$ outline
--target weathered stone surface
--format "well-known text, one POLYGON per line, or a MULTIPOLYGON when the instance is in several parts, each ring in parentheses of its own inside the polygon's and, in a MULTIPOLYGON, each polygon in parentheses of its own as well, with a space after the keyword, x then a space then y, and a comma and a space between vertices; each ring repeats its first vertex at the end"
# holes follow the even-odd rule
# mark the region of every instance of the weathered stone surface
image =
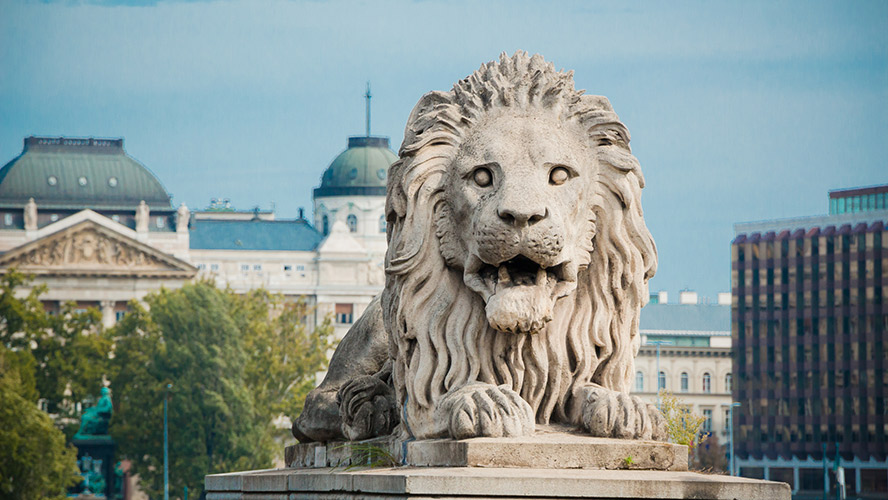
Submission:
POLYGON ((355 324, 332 359, 328 378, 310 395, 293 431, 301 442, 367 438, 385 434, 402 418, 394 433, 401 439, 512 437, 532 434, 535 423, 557 423, 581 427, 597 437, 665 440, 665 426, 659 411, 628 394, 639 337, 637 330, 639 311, 647 299, 647 282, 656 269, 656 248, 643 220, 640 196, 644 183, 639 164, 629 149, 629 134, 606 98, 576 91, 571 73, 558 71, 541 57, 520 52, 486 64, 446 92, 431 92, 422 97, 409 117, 399 159, 389 170, 387 201, 388 241, 385 291, 365 314, 372 318, 381 314, 383 332, 375 331, 378 321, 355 324))
POLYGON ((663 442, 598 438, 582 434, 562 427, 540 426, 533 435, 505 438, 474 438, 463 440, 437 439, 400 443, 391 437, 354 443, 307 443, 286 447, 285 462, 289 468, 316 468, 352 465, 350 460, 352 444, 364 445, 369 444, 385 450, 399 461, 413 466, 481 467, 574 468, 599 469, 661 470, 687 471, 688 447, 663 442))
POLYGON ((790 500, 790 488, 784 483, 688 472, 567 469, 401 467, 395 468, 353 470, 333 469, 283 469, 207 476, 207 500, 286 498, 292 499, 311 498, 319 499, 392 498, 404 499, 445 498, 547 499, 558 498, 593 499, 705 499, 790 500))

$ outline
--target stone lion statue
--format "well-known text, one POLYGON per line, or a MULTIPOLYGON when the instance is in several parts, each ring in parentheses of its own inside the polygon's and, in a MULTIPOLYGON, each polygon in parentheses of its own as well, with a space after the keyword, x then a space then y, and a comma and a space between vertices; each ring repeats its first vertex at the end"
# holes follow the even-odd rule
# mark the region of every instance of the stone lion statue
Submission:
POLYGON ((647 282, 656 270, 656 247, 643 219, 641 192, 644 182, 638 161, 630 152, 628 132, 605 97, 585 95, 574 88, 572 72, 559 72, 540 56, 520 52, 486 64, 446 92, 431 92, 422 97, 409 117, 399 160, 390 168, 386 210, 389 229, 385 289, 339 345, 325 381, 309 395, 302 415, 294 421, 293 432, 300 441, 355 440, 394 432, 418 439, 518 436, 533 433, 535 424, 559 423, 581 427, 599 437, 665 440, 664 421, 657 409, 628 394, 640 341, 638 330, 639 313, 648 296, 647 282))

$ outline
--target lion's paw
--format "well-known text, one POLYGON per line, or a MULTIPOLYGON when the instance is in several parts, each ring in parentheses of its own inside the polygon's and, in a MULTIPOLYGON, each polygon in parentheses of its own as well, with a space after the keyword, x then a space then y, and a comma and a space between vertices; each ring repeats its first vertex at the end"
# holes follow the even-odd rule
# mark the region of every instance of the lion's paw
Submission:
POLYGON ((531 434, 534 430, 534 413, 530 405, 508 386, 504 385, 498 386, 478 383, 465 386, 447 395, 436 411, 435 418, 447 423, 450 436, 455 439, 463 439, 475 437, 509 437, 531 434))
POLYGON ((601 388, 589 388, 583 404, 581 419, 584 427, 594 436, 627 439, 640 439, 664 441, 666 437, 666 426, 664 417, 656 407, 646 403, 638 397, 601 388))
POLYGON ((361 440, 391 433, 400 420, 393 390, 382 380, 373 376, 362 376, 353 380, 341 388, 338 394, 342 433, 350 440, 361 440))

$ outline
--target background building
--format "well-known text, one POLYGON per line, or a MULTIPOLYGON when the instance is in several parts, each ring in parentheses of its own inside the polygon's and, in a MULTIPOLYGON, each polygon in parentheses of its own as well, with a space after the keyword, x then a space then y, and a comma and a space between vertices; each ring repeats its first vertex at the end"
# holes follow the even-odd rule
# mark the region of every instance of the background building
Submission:
POLYGON ((736 411, 736 456, 744 474, 790 482, 795 490, 823 490, 822 458, 842 457, 849 491, 888 492, 888 410, 885 405, 888 394, 888 337, 886 333, 888 270, 886 193, 888 186, 830 192, 830 215, 737 224, 732 249, 734 371, 737 375, 733 396, 741 405, 736 411))
POLYGON ((61 302, 74 301, 80 308, 95 307, 102 311, 104 323, 109 326, 126 311, 127 303, 163 286, 175 288, 196 275, 197 269, 189 263, 188 209, 173 209, 167 191, 150 171, 125 153, 122 139, 83 139, 30 137, 25 139, 22 154, 0 168, 0 273, 11 267, 34 274, 38 283, 48 284, 48 291, 42 298, 48 310, 58 310, 61 302))
POLYGON ((696 413, 708 417, 703 430, 717 437, 721 445, 727 442, 727 412, 730 407, 732 381, 730 315, 730 294, 720 294, 717 304, 701 304, 695 292, 681 291, 678 303, 669 303, 667 291, 655 294, 641 312, 640 329, 642 344, 635 362, 636 370, 633 393, 652 403, 656 403, 658 387, 676 395, 696 413), (657 342, 661 342, 660 349, 659 374, 657 368, 657 342))
POLYGON ((323 173, 321 186, 315 190, 316 219, 323 225, 320 232, 300 213, 295 219, 281 220, 271 211, 234 211, 229 200, 214 200, 207 209, 193 214, 183 205, 173 209, 167 192, 154 174, 123 151, 123 139, 25 138, 23 153, 0 169, 0 273, 11 267, 36 275, 36 284, 47 283, 49 290, 43 298, 47 308, 56 310, 61 302, 74 301, 81 307, 98 306, 109 326, 126 312, 127 303, 163 286, 172 289, 199 275, 240 292, 261 287, 295 300, 303 296, 315 309, 315 322, 332 315, 336 334, 341 337, 384 285, 385 222, 383 217, 388 166, 398 157, 390 150, 388 137, 349 137, 348 146, 323 173))

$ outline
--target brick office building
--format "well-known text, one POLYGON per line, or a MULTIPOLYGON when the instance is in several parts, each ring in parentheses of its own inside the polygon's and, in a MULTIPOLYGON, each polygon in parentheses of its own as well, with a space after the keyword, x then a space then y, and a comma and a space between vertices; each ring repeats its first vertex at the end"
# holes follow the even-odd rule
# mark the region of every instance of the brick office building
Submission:
POLYGON ((830 192, 830 215, 737 224, 732 249, 732 329, 736 382, 732 396, 740 405, 735 411, 735 454, 742 474, 788 481, 794 490, 823 490, 823 449, 832 464, 838 451, 845 469, 849 492, 888 491, 888 369, 888 336, 886 332, 888 280, 888 186, 830 192))

